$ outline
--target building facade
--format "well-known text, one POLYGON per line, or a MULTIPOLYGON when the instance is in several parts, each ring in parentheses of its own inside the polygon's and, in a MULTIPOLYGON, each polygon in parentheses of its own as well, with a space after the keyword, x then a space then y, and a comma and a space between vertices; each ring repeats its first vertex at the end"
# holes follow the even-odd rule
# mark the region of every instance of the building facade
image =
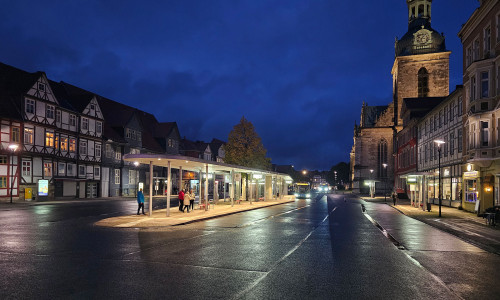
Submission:
POLYGON ((401 111, 404 98, 414 98, 447 96, 449 92, 449 57, 451 52, 446 50, 444 36, 431 27, 431 0, 407 0, 408 10, 408 30, 402 38, 396 40, 395 49, 395 59, 391 72, 393 79, 393 100, 388 106, 368 106, 363 104, 359 126, 355 125, 354 134, 354 144, 351 151, 351 178, 353 192, 366 193, 374 184, 377 191, 384 190, 386 181, 390 182, 390 190, 394 185, 394 175, 397 151, 395 144, 396 135, 402 128, 402 116, 401 111))
POLYGON ((500 0, 479 0, 480 5, 464 25, 458 34, 462 42, 463 48, 463 79, 464 89, 463 106, 466 112, 463 117, 464 129, 464 171, 463 175, 464 189, 463 208, 469 211, 477 211, 482 212, 486 208, 500 204, 500 75, 500 0))

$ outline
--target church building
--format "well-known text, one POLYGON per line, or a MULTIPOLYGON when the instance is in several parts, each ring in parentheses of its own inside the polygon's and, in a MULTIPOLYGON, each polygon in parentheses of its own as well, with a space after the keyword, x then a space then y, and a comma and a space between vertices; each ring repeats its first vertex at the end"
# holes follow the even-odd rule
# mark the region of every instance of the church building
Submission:
POLYGON ((382 194, 398 187, 394 175, 396 163, 396 149, 394 141, 398 132, 402 130, 402 118, 401 111, 404 98, 446 97, 449 93, 449 57, 451 53, 446 50, 444 35, 431 28, 431 14, 432 0, 406 0, 408 7, 408 32, 400 39, 396 38, 395 47, 395 58, 391 73, 393 77, 393 100, 386 106, 369 106, 363 103, 359 125, 355 124, 354 129, 354 142, 350 156, 351 178, 353 193, 369 193, 370 190, 382 194))

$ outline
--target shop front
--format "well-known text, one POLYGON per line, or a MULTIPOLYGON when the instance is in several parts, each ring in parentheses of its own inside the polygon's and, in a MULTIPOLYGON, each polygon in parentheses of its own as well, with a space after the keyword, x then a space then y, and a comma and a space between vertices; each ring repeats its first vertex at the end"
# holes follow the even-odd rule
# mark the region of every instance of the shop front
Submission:
POLYGON ((472 165, 468 164, 467 169, 469 170, 463 173, 464 191, 464 195, 462 205, 463 209, 467 211, 473 212, 478 210, 479 199, 480 193, 479 195, 480 188, 479 190, 480 180, 480 172, 472 169, 472 165))

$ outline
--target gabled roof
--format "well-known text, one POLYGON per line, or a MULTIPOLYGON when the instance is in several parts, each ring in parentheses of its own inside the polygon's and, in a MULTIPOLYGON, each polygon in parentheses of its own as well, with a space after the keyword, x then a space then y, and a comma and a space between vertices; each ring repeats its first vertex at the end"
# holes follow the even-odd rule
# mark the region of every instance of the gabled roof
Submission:
POLYGON ((0 63, 0 101, 2 105, 0 112, 0 116, 21 120, 22 116, 21 110, 23 97, 35 83, 44 73, 40 72, 30 73, 13 67, 2 63, 0 63))
POLYGON ((218 149, 219 151, 220 147, 226 144, 226 142, 219 140, 215 138, 213 138, 209 145, 210 145, 211 151, 212 153, 217 154, 218 154, 218 149))

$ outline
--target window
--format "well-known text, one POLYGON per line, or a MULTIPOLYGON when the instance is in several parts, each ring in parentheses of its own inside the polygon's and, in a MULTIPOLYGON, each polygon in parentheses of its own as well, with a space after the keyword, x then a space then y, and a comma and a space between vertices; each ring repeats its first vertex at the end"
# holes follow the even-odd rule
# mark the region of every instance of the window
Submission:
POLYGON ((377 160, 378 166, 378 173, 379 177, 387 177, 387 169, 383 167, 383 164, 386 164, 388 160, 388 153, 387 151, 388 145, 387 141, 383 140, 380 140, 378 144, 377 151, 378 151, 377 156, 378 162, 377 160))
POLYGON ((450 155, 451 157, 454 153, 455 143, 455 136, 453 131, 452 133, 451 131, 449 140, 450 142, 450 155))
POLYGON ((95 110, 95 105, 94 104, 90 104, 90 108, 91 110, 95 110))
POLYGON ((35 101, 30 99, 26 99, 26 105, 25 109, 26 113, 29 113, 34 114, 35 110, 35 101))
POLYGON ((136 131, 135 130, 131 130, 131 139, 136 140, 136 131))
POLYGON ((174 147, 174 143, 173 139, 169 138, 168 141, 168 147, 174 147))
POLYGON ((439 113, 439 128, 441 128, 443 123, 443 110, 440 110, 439 113))
POLYGON ((31 172, 31 161, 22 161, 22 176, 30 177, 32 173, 31 172))
POLYGON ((69 118, 70 126, 76 126, 76 116, 74 115, 70 115, 69 118))
POLYGON ((472 123, 470 129, 470 142, 469 140, 470 149, 474 149, 476 146, 475 147, 476 137, 476 131, 475 133, 476 128, 476 124, 472 123))
POLYGON ((466 67, 470 66, 471 65, 473 60, 472 53, 472 48, 473 47, 469 46, 466 51, 466 67))
POLYGON ((448 110, 448 106, 445 106, 444 109, 444 114, 443 112, 444 116, 444 124, 447 124, 448 122, 448 114, 449 114, 448 110))
POLYGON ((82 129, 84 130, 88 130, 88 123, 89 125, 88 120, 89 122, 88 118, 82 118, 82 129))
POLYGON ((61 111, 57 110, 56 113, 56 122, 59 123, 61 122, 61 111))
POLYGON ((438 118, 439 118, 438 114, 435 114, 434 117, 434 131, 437 131, 438 127, 438 118))
POLYGON ((72 164, 68 163, 67 166, 67 174, 68 176, 72 176, 76 175, 74 173, 74 164, 72 164))
POLYGON ((453 103, 450 104, 449 113, 449 117, 450 121, 453 121, 454 119, 455 113, 455 109, 456 105, 454 101, 453 103))
POLYGON ((444 157, 447 157, 448 155, 448 137, 446 136, 445 135, 444 139, 443 150, 444 157))
POLYGON ((65 174, 66 168, 66 164, 64 163, 58 163, 58 175, 60 175, 64 176, 65 174))
POLYGON ((69 141, 69 151, 74 153, 75 151, 76 153, 76 140, 72 138, 69 141))
POLYGON ((136 182, 136 170, 129 170, 129 182, 128 182, 130 185, 134 185, 136 182))
POLYGON ((38 90, 43 91, 43 92, 47 89, 45 89, 46 87, 44 83, 38 83, 38 90))
POLYGON ((131 130, 127 128, 128 129, 125 129, 126 134, 126 138, 131 138, 131 130))
POLYGON ((33 144, 34 135, 33 130, 34 129, 26 128, 24 130, 24 143, 27 144, 33 144))
POLYGON ((488 27, 484 29, 484 54, 485 58, 488 58, 490 54, 491 44, 491 29, 488 25, 488 27))
POLYGON ((459 97, 458 104, 458 116, 462 116, 463 114, 463 106, 462 97, 459 97))
POLYGON ((94 170, 94 176, 96 177, 100 177, 100 167, 95 167, 94 170))
POLYGON ((112 148, 110 144, 106 144, 105 146, 106 152, 106 156, 107 158, 111 158, 113 155, 113 153, 112 148))
POLYGON ((44 177, 52 177, 52 163, 44 163, 44 177))
POLYGON ((80 177, 84 177, 86 174, 85 170, 85 166, 83 165, 79 165, 79 175, 80 177))
POLYGON ((5 188, 9 187, 7 185, 7 177, 0 177, 0 188, 5 188))
POLYGON ((55 137, 55 141, 54 145, 55 149, 58 149, 59 147, 59 137, 57 134, 55 137))
POLYGON ((101 144, 96 144, 95 147, 95 153, 96 157, 101 157, 101 144))
POLYGON ((480 44, 479 39, 477 39, 474 41, 473 58, 474 61, 479 60, 479 50, 480 46, 479 46, 480 44))
POLYGON ((425 68, 421 68, 418 72, 418 97, 427 97, 428 95, 429 90, 428 87, 428 82, 429 76, 427 71, 425 68))
POLYGON ((114 180, 115 184, 120 184, 120 169, 115 169, 114 171, 115 177, 114 175, 114 180))
POLYGON ((97 121, 96 124, 96 132, 100 134, 102 133, 102 122, 97 121))
POLYGON ((20 139, 20 128, 18 127, 12 127, 11 136, 11 141, 14 142, 19 143, 20 139))
POLYGON ((55 113, 55 107, 51 105, 47 105, 46 110, 46 117, 52 119, 54 119, 55 113))
POLYGON ((483 147, 487 147, 489 144, 489 122, 485 121, 481 121, 481 146, 483 147))
POLYGON ((67 151, 68 149, 68 138, 66 137, 62 137, 61 140, 61 151, 67 151))
POLYGON ((80 153, 81 155, 85 155, 89 154, 87 152, 87 141, 80 141, 80 153))
POLYGON ((488 98, 489 96, 489 73, 487 72, 481 72, 481 98, 488 98))
POLYGON ((7 156, 5 155, 0 155, 0 165, 3 164, 7 164, 7 156))
POLYGON ((121 160, 121 150, 118 146, 115 153, 115 159, 117 160, 121 160))
POLYGON ((476 96, 476 80, 475 76, 472 76, 471 79, 471 91, 470 100, 473 101, 477 98, 475 98, 476 96))
POLYGON ((54 147, 54 133, 50 132, 46 132, 45 142, 45 146, 48 147, 54 147))
POLYGON ((130 154, 140 154, 140 150, 139 149, 131 148, 130 150, 130 154))
POLYGON ((463 143, 462 136, 462 129, 458 129, 458 152, 461 153, 462 151, 462 141, 463 143))

